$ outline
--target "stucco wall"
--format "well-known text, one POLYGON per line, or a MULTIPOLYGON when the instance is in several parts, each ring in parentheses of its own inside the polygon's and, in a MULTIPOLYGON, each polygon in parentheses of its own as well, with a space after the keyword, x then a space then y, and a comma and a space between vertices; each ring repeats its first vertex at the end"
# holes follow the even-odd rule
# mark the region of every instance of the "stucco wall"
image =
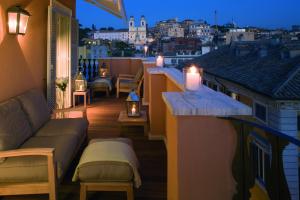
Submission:
POLYGON ((34 0, 1 0, 0 7, 0 63, 0 102, 23 92, 31 88, 37 88, 44 89, 45 83, 47 60, 47 13, 48 1, 34 0), (6 10, 11 6, 12 6, 17 4, 23 6, 26 10, 30 12, 32 16, 30 17, 26 35, 24 36, 9 35, 7 32, 7 21, 6 10))
MULTIPOLYGON (((38 88, 45 91, 46 83, 47 55, 47 20, 49 0, 1 0, 0 3, 0 102, 24 92, 29 89, 34 88, 38 88), (7 16, 6 12, 8 8, 15 5, 20 5, 32 14, 29 20, 26 36, 9 35, 7 32, 7 16)), ((61 1, 66 5, 75 10, 75 0, 61 1)))

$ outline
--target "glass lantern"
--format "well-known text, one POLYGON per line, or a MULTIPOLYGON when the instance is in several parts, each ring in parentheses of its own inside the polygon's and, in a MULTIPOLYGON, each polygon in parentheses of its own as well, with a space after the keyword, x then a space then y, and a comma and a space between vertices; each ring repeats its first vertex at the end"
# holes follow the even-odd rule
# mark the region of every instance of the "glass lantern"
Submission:
POLYGON ((192 65, 188 67, 186 67, 183 69, 183 73, 184 83, 186 91, 195 91, 199 90, 200 86, 202 85, 203 75, 203 69, 196 66, 196 65, 192 65))
POLYGON ((106 68, 100 68, 100 77, 104 78, 108 76, 108 69, 106 68))
POLYGON ((8 32, 11 34, 18 34, 25 35, 27 27, 28 21, 29 21, 30 13, 19 6, 13 6, 15 7, 11 7, 7 10, 8 20, 8 32))
POLYGON ((110 75, 109 74, 108 68, 107 68, 105 63, 103 63, 99 70, 100 76, 100 77, 104 78, 110 75))
POLYGON ((137 95, 135 91, 131 91, 133 92, 130 92, 128 97, 126 101, 126 103, 127 113, 128 117, 140 117, 141 113, 140 115, 140 99, 138 95, 137 95))
POLYGON ((76 78, 75 81, 75 91, 86 91, 87 89, 87 82, 83 74, 81 73, 83 72, 79 72, 79 73, 76 78))

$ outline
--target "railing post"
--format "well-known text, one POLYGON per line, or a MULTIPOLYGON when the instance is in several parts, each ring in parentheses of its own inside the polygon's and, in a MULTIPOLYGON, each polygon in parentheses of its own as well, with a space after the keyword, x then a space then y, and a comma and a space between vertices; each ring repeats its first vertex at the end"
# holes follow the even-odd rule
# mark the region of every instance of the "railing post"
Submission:
POLYGON ((91 67, 91 63, 92 59, 88 59, 88 81, 91 82, 92 78, 91 79, 92 74, 91 67))
POLYGON ((95 79, 97 75, 96 61, 96 59, 93 59, 93 79, 95 79))
POLYGON ((81 72, 82 70, 82 63, 81 65, 82 58, 79 58, 78 61, 78 72, 81 72))
POLYGON ((87 72, 86 69, 87 71, 86 63, 86 59, 83 59, 83 74, 86 78, 87 72))

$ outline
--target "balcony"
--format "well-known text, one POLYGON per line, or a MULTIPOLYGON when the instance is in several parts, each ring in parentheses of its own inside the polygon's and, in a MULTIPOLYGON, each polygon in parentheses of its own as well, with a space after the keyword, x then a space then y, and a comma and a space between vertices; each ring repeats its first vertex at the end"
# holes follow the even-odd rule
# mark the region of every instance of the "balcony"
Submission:
MULTIPOLYGON (((53 78, 45 76, 49 71, 53 72, 53 63, 59 70, 69 64, 68 73, 76 70, 79 65, 90 84, 99 74, 101 63, 109 66, 113 85, 120 74, 126 74, 135 75, 140 68, 144 69, 144 82, 141 90, 143 107, 148 116, 149 132, 144 135, 141 127, 131 127, 121 128, 118 119, 119 113, 125 109, 125 99, 128 94, 122 94, 120 99, 115 98, 114 88, 109 98, 99 91, 92 99, 92 104, 87 106, 87 117, 90 123, 88 130, 88 140, 95 138, 109 138, 124 137, 132 139, 134 149, 141 164, 140 172, 142 179, 142 186, 134 191, 135 199, 143 199, 156 200, 160 199, 179 200, 218 199, 295 199, 299 196, 298 173, 298 152, 300 141, 287 135, 252 121, 252 109, 242 103, 238 102, 222 93, 214 91, 205 86, 194 95, 184 92, 182 72, 168 68, 156 68, 153 61, 137 58, 114 58, 79 60, 72 54, 71 58, 76 60, 66 64, 64 58, 62 63, 56 66, 56 60, 47 60, 46 27, 37 25, 48 23, 44 12, 48 7, 48 2, 44 3, 34 0, 35 4, 29 6, 32 12, 35 27, 29 26, 29 33, 23 37, 6 36, 1 28, 4 23, 0 20, 0 59, 3 63, 3 72, 0 76, 2 82, 0 97, 1 102, 20 94, 31 88, 38 88, 46 93, 55 89, 53 78), (40 66, 46 66, 50 62, 48 69, 40 66)), ((66 200, 73 199, 79 199, 79 183, 72 183, 71 179, 82 152, 77 154, 61 184, 57 184, 58 192, 58 199, 66 200)), ((98 192, 88 194, 89 199, 126 199, 126 194, 115 192, 98 192)), ((20 195, 18 196, 6 196, 2 199, 30 199, 37 200, 48 199, 48 195, 20 195)), ((72 91, 70 86, 68 100, 70 105, 72 91)), ((0 195, 8 191, 0 187, 0 195)), ((56 59, 56 51, 49 53, 56 59)), ((2 4, 0 10, 2 15, 2 4)))
MULTIPOLYGON (((125 100, 126 94, 122 94, 120 99, 115 97, 113 92, 109 98, 98 92, 87 109, 87 116, 90 123, 88 133, 88 139, 99 138, 126 137, 133 140, 134 148, 141 163, 142 187, 134 192, 136 199, 229 199, 233 198, 242 199, 254 198, 269 199, 287 199, 291 198, 291 192, 287 184, 284 166, 283 150, 287 150, 293 153, 300 145, 299 141, 286 135, 251 121, 249 117, 252 113, 249 107, 219 92, 214 91, 204 86, 195 98, 184 91, 181 71, 170 68, 157 68, 153 61, 135 58, 108 58, 96 60, 78 60, 87 78, 92 81, 97 74, 101 62, 110 67, 113 81, 120 73, 135 74, 139 68, 144 68, 143 101, 143 109, 148 113, 150 130, 147 135, 143 135, 143 129, 139 127, 121 128, 117 121, 120 111, 125 110, 125 100)), ((78 154, 59 188, 58 199, 78 199, 78 184, 71 183, 71 177, 80 156, 78 154)), ((121 199, 126 197, 123 193, 106 192, 104 193, 92 193, 88 196, 92 199, 102 198, 107 199, 121 199)), ((7 197, 3 199, 47 199, 47 195, 36 195, 38 196, 7 197)), ((289 157, 291 163, 299 157, 289 157)))

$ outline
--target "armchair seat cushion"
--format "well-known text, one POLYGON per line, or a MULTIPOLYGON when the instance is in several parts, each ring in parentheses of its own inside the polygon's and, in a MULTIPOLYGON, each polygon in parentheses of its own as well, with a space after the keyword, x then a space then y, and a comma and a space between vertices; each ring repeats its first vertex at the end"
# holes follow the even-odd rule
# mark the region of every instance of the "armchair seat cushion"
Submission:
POLYGON ((120 89, 135 89, 139 86, 138 85, 134 80, 120 80, 120 89))
MULTIPOLYGON (((7 158, 4 162, 0 164, 0 183, 18 183, 39 182, 43 182, 48 180, 47 158, 44 156, 26 156, 22 157, 15 157, 7 158)), ((64 136, 46 137, 32 137, 21 146, 21 148, 55 148, 55 160, 57 163, 57 174, 59 180, 63 175, 71 161, 72 155, 75 151, 78 142, 75 136, 69 135, 62 135, 64 136)))
POLYGON ((70 118, 66 119, 52 119, 43 126, 36 134, 36 136, 52 136, 69 135, 75 135, 80 142, 83 137, 81 135, 86 133, 86 130, 88 126, 88 122, 86 119, 82 118, 70 118))

